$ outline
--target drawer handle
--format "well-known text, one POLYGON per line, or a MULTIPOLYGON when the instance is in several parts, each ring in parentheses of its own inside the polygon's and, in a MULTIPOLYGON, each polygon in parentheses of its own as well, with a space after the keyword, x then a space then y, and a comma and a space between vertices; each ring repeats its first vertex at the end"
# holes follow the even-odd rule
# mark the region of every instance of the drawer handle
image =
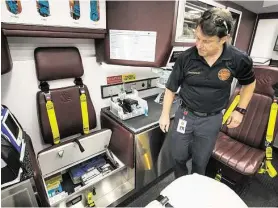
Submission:
POLYGON ((75 139, 74 142, 76 142, 78 145, 81 152, 84 152, 85 151, 83 147, 78 139, 75 139))

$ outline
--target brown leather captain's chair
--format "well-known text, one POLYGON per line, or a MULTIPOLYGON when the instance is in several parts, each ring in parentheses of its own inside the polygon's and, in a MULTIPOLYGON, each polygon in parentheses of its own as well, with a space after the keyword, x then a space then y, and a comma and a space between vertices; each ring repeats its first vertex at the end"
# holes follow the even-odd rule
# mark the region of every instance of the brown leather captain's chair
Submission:
MULTIPOLYGON (((226 168, 242 175, 248 176, 253 175, 258 171, 265 157, 264 144, 266 131, 268 123, 270 109, 273 99, 274 94, 273 85, 278 82, 278 68, 266 66, 254 66, 254 70, 256 78, 256 85, 255 92, 248 106, 247 111, 240 126, 229 130, 226 125, 223 126, 217 140, 212 157, 217 160, 222 167, 226 168)), ((240 91, 237 91, 234 96, 232 96, 230 103, 232 102, 235 96, 240 91)), ((278 123, 276 122, 276 128, 278 123)))

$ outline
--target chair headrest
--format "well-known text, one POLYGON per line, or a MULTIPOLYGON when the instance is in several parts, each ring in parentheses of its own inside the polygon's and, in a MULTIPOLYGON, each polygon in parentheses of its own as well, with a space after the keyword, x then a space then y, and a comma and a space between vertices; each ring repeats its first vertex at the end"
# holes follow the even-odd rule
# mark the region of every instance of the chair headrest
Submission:
POLYGON ((273 90, 274 85, 278 83, 278 67, 264 66, 254 66, 254 71, 256 79, 256 87, 255 91, 256 93, 266 95, 272 97, 274 96, 274 88, 273 90))
POLYGON ((76 47, 40 47, 36 48, 34 54, 36 67, 37 77, 39 81, 47 81, 68 78, 72 78, 81 77, 84 73, 82 61, 79 51, 76 47))

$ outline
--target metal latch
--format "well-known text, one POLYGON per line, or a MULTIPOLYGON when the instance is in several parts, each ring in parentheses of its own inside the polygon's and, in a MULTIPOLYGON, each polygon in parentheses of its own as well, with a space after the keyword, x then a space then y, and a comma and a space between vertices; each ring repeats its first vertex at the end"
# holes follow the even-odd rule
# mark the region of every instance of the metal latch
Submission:
POLYGON ((161 206, 169 207, 173 207, 169 202, 169 198, 165 196, 161 195, 160 195, 155 199, 158 201, 163 205, 161 206))
POLYGON ((58 152, 59 157, 63 157, 64 151, 65 150, 62 150, 58 152))

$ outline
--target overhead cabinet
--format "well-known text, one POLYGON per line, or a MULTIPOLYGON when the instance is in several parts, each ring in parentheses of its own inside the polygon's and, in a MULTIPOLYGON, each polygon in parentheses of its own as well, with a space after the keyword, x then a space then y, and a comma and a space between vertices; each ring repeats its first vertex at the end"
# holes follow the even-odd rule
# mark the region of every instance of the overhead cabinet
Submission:
MULTIPOLYGON (((106 29, 106 2, 101 0, 70 0, 66 1, 48 0, 18 1, 20 0, 3 0, 1 3, 1 7, 2 27, 4 30, 5 35, 22 36, 54 36, 50 33, 61 32, 68 32, 79 33, 79 38, 81 33, 106 33, 102 31, 106 29), (36 31, 36 33, 29 33, 25 31, 36 31), (45 31, 49 34, 43 33, 42 35, 40 31, 45 31)), ((74 34, 66 34, 64 37, 74 36, 74 34)), ((56 34, 56 37, 63 37, 61 34, 56 34)))

